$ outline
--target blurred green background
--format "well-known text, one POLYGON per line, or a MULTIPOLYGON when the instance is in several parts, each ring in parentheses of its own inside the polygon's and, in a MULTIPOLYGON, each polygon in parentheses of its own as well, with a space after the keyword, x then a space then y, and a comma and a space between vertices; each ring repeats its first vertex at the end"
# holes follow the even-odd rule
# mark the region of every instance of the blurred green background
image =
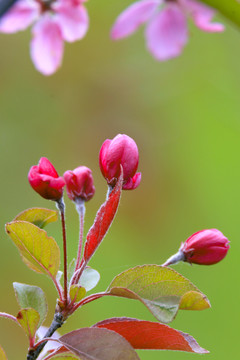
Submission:
MULTIPOLYGON (((101 280, 95 291, 103 291, 115 275, 130 267, 146 263, 160 264, 179 248, 180 243, 193 233, 204 228, 219 228, 231 241, 231 249, 226 259, 217 265, 208 267, 184 264, 176 265, 175 269, 190 279, 209 297, 213 308, 202 312, 181 311, 171 326, 189 333, 197 339, 200 345, 210 350, 210 354, 202 356, 210 360, 222 360, 229 357, 233 360, 239 359, 239 254, 240 172, 239 168, 240 142, 240 69, 239 65, 240 49, 240 31, 227 23, 225 34, 205 34, 190 25, 190 42, 181 57, 165 63, 158 63, 146 52, 142 31, 130 38, 114 44, 109 38, 109 31, 114 20, 130 1, 91 0, 87 5, 91 22, 89 33, 83 41, 66 45, 63 66, 54 76, 45 78, 35 70, 29 57, 28 43, 30 39, 30 31, 13 35, 0 35, 0 130, 1 199, 0 262, 1 292, 0 311, 17 314, 18 308, 11 282, 16 281, 40 286, 46 291, 49 304, 49 313, 46 324, 50 324, 54 312, 56 292, 49 279, 33 272, 22 263, 19 253, 4 232, 4 224, 14 218, 16 214, 27 208, 39 206, 53 208, 55 204, 42 199, 30 187, 27 180, 27 174, 31 165, 36 164, 41 156, 47 156, 53 163, 60 174, 81 165, 89 166, 93 171, 97 195, 87 205, 85 233, 92 224, 96 211, 105 198, 106 184, 98 168, 98 152, 103 141, 120 133, 125 133, 134 138, 138 145, 140 154, 139 169, 142 173, 142 184, 136 191, 124 192, 118 214, 105 240, 90 264, 101 273, 101 280)), ((118 316, 135 317, 154 321, 153 317, 141 303, 123 299, 105 298, 88 305, 73 315, 61 330, 61 334, 80 327, 89 326, 103 319, 118 316)), ((0 342, 10 359, 26 359, 27 339, 19 327, 5 319, 0 319, 0 342)), ((78 218, 70 201, 66 198, 69 259, 73 257, 77 248, 78 234, 78 218)), ((138 351, 142 360, 164 359, 169 360, 196 359, 201 355, 176 352, 138 351)), ((53 235, 61 247, 60 223, 48 225, 48 235, 53 235)))

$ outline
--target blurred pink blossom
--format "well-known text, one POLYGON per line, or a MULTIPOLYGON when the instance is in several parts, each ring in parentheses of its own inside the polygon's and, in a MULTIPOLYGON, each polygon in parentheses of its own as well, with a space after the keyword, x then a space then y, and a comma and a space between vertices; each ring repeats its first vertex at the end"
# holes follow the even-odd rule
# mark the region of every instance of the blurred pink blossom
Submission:
POLYGON ((51 75, 58 69, 62 62, 64 47, 64 41, 71 42, 82 39, 85 35, 88 29, 89 20, 87 11, 83 4, 86 0, 19 0, 0 21, 0 32, 7 33, 14 33, 25 29, 29 26, 33 24, 32 31, 33 37, 30 46, 31 57, 36 69, 45 75, 51 75))
POLYGON ((112 28, 111 37, 114 41, 128 36, 134 33, 142 24, 146 23, 145 35, 146 39, 147 47, 151 54, 159 61, 164 61, 180 55, 188 40, 187 16, 191 17, 196 26, 200 29, 207 32, 220 32, 224 30, 224 26, 219 23, 212 23, 211 21, 215 13, 213 9, 203 4, 199 1, 191 0, 142 0, 132 4, 124 11, 120 14, 112 28))

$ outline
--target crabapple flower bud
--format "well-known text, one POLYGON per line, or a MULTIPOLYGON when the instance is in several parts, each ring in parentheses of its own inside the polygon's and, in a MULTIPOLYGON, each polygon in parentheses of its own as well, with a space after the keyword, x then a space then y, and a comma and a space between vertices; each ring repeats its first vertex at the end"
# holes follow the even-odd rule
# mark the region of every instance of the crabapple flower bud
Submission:
POLYGON ((122 165, 123 171, 123 190, 131 190, 137 188, 140 183, 141 179, 141 173, 136 173, 138 167, 139 157, 138 149, 136 144, 134 140, 128 136, 123 134, 119 134, 111 140, 109 139, 105 140, 100 150, 99 157, 99 163, 102 174, 106 178, 108 185, 114 187, 120 174, 120 165, 122 165))
POLYGON ((226 256, 230 246, 228 240, 219 230, 215 229, 207 229, 195 233, 186 240, 181 246, 178 253, 174 255, 165 262, 162 266, 165 266, 177 263, 178 261, 182 261, 203 265, 210 265, 215 264, 222 260, 226 256))
POLYGON ((58 201, 62 198, 63 192, 63 188, 65 184, 63 178, 58 176, 58 174, 53 166, 47 158, 43 157, 39 160, 39 164, 30 168, 28 175, 28 179, 30 184, 35 191, 40 194, 43 198, 51 200, 58 201))
POLYGON ((72 171, 69 170, 64 173, 64 178, 66 185, 67 194, 70 199, 70 200, 74 201, 78 198, 80 198, 85 201, 86 201, 90 200, 93 196, 95 192, 95 188, 93 184, 93 182, 92 171, 88 168, 84 166, 81 166, 72 171))

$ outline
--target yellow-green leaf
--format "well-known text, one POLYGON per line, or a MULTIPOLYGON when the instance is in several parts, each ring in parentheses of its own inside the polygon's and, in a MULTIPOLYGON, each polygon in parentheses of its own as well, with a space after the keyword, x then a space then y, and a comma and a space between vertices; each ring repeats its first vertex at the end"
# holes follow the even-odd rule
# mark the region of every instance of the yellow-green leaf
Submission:
POLYGON ((59 267, 60 259, 60 251, 58 245, 52 237, 48 237, 46 232, 31 223, 23 221, 14 221, 7 224, 6 227, 6 231, 19 250, 22 257, 27 266, 33 270, 39 273, 44 273, 52 278, 56 277, 59 267))
POLYGON ((200 0, 204 3, 216 9, 221 13, 228 19, 230 20, 237 25, 240 26, 240 3, 236 0, 200 0))
POLYGON ((86 289, 83 287, 79 285, 72 285, 70 288, 69 294, 72 301, 77 302, 78 302, 85 297, 86 293, 86 289))
POLYGON ((32 223, 40 228, 44 228, 49 223, 57 221, 58 217, 58 215, 57 211, 47 209, 43 208, 31 208, 24 211, 17 215, 13 221, 26 221, 32 223))
POLYGON ((42 289, 36 286, 29 285, 15 282, 14 281, 13 285, 16 297, 18 302, 20 306, 20 308, 31 308, 35 309, 39 314, 40 316, 39 327, 45 319, 45 318, 47 314, 47 304, 46 297, 42 289))
MULTIPOLYGON (((0 345, 0 360, 7 360, 6 354, 5 353, 2 347, 0 345)), ((65 359, 60 359, 63 360, 65 359)))
POLYGON ((159 321, 167 323, 173 320, 179 309, 190 310, 202 310, 210 307, 209 302, 205 295, 198 290, 190 281, 172 269, 156 265, 143 265, 127 270, 120 274, 113 280, 108 289, 108 292, 113 295, 133 299, 140 300, 152 313, 159 321))
POLYGON ((40 315, 39 314, 36 310, 31 308, 26 308, 28 309, 21 309, 19 312, 17 316, 17 320, 27 335, 31 343, 32 338, 33 339, 34 339, 36 331, 37 331, 40 319, 40 315))

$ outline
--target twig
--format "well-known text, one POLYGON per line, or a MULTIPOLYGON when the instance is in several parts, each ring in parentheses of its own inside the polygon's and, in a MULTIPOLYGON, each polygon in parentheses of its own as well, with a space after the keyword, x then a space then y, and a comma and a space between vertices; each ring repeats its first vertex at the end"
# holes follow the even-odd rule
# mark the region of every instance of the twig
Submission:
POLYGON ((15 4, 17 0, 0 0, 0 18, 15 4))
MULTIPOLYGON (((64 322, 64 318, 62 314, 60 313, 56 313, 54 316, 53 322, 52 323, 44 337, 45 338, 49 338, 53 335, 56 330, 62 326, 64 322)), ((47 342, 46 340, 45 342, 41 342, 35 349, 30 349, 27 356, 27 360, 36 360, 38 356, 43 349, 47 342)))

